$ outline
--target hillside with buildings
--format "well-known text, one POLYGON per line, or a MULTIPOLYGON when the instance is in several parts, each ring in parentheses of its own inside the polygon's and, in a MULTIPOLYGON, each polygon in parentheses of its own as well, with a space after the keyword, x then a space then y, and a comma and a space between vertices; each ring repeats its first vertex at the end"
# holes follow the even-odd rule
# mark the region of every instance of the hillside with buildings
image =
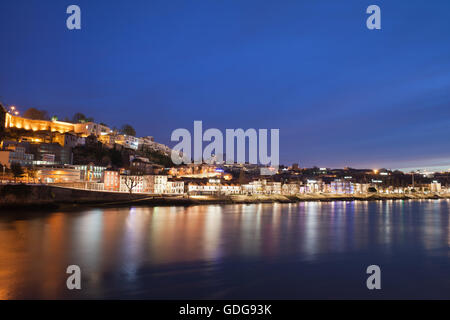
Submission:
MULTIPOLYGON (((170 148, 154 141, 153 136, 137 137, 127 134, 116 129, 114 130, 101 123, 94 122, 89 119, 80 119, 78 123, 58 121, 57 119, 47 120, 21 117, 15 107, 10 107, 8 111, 4 106, 0 105, 0 129, 1 139, 0 164, 5 168, 4 173, 10 170, 12 165, 22 167, 26 172, 29 167, 35 169, 42 174, 32 178, 45 182, 73 182, 71 170, 76 169, 80 166, 88 166, 95 171, 103 171, 107 169, 140 168, 145 174, 160 170, 162 166, 170 165, 170 148), (59 175, 46 175, 49 168, 58 169, 59 175)), ((90 176, 85 171, 84 176, 90 176)))
MULTIPOLYGON (((2 173, 1 183, 8 185, 20 183, 32 185, 107 193, 121 201, 128 195, 189 197, 198 201, 256 202, 273 201, 291 201, 341 199, 373 199, 447 196, 450 177, 449 172, 419 172, 407 173, 383 169, 358 169, 302 168, 297 164, 287 167, 282 165, 273 176, 260 176, 260 166, 248 164, 229 164, 209 163, 180 165, 174 166, 171 160, 171 148, 156 142, 151 136, 137 137, 129 133, 135 133, 130 125, 124 130, 112 129, 102 123, 98 123, 79 114, 74 117, 75 122, 28 118, 19 114, 15 107, 6 108, 0 105, 0 162, 2 173)), ((3 189, 4 199, 20 199, 20 195, 14 198, 14 192, 7 195, 3 189)), ((33 117, 38 110, 25 113, 33 117)), ((46 199, 51 202, 51 196, 46 193, 46 199)))

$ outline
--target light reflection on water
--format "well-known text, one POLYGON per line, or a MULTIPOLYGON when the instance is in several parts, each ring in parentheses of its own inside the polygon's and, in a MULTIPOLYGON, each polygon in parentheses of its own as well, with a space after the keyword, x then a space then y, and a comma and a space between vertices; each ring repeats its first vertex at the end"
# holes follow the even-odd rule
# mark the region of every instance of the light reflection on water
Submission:
POLYGON ((449 202, 444 200, 421 201, 331 202, 306 202, 295 204, 220 205, 184 207, 147 207, 95 209, 77 212, 31 213, 2 213, 0 220, 0 299, 29 298, 309 298, 402 298, 419 297, 450 298, 450 253, 449 202), (378 264, 382 267, 384 287, 381 293, 368 292, 365 286, 365 268, 370 264, 378 264), (83 274, 82 291, 67 291, 65 268, 72 264, 80 265, 83 274))

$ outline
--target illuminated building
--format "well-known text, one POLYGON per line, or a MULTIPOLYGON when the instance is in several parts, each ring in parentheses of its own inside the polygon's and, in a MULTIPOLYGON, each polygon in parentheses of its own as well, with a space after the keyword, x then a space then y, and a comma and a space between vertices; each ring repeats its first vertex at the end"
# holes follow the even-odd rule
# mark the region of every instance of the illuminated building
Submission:
POLYGON ((32 131, 46 131, 64 134, 70 132, 78 134, 84 137, 86 137, 92 134, 98 137, 112 133, 111 129, 104 125, 91 122, 74 124, 72 123, 54 120, 50 121, 46 120, 36 120, 24 118, 7 112, 3 106, 0 110, 0 122, 2 129, 7 129, 11 128, 22 129, 32 131))
POLYGON ((39 144, 28 144, 29 153, 34 154, 35 160, 40 162, 34 163, 38 165, 49 164, 72 164, 72 150, 69 146, 63 147, 58 143, 41 143, 39 144), (49 155, 54 155, 54 163, 49 163, 45 162, 49 155))
POLYGON ((313 180, 307 180, 305 188, 305 193, 316 193, 323 192, 324 186, 324 185, 321 181, 313 180))
POLYGON ((337 179, 333 181, 330 184, 331 193, 342 194, 350 194, 354 193, 353 184, 349 181, 337 179))
POLYGON ((281 194, 282 188, 281 186, 281 182, 273 182, 269 181, 271 182, 267 182, 265 188, 265 194, 281 194))
POLYGON ((44 131, 64 133, 74 131, 74 124, 65 122, 55 121, 37 120, 29 119, 13 115, 9 113, 5 113, 5 127, 6 129, 10 128, 14 128, 27 130, 34 131, 44 131))
POLYGON ((37 175, 37 179, 43 183, 59 183, 80 182, 80 171, 72 167, 66 167, 42 167, 38 168, 37 175))
POLYGON ((42 157, 42 162, 49 163, 55 163, 55 155, 53 154, 43 154, 42 157))
POLYGON ((78 145, 84 144, 84 138, 82 138, 72 133, 65 133, 63 134, 56 134, 53 138, 53 142, 57 143, 63 147, 68 147, 72 148, 78 145))
POLYGON ((225 195, 242 194, 241 189, 242 190, 240 185, 227 183, 222 184, 220 179, 209 179, 209 183, 200 183, 192 182, 188 183, 187 188, 187 192, 192 195, 206 195, 225 194, 225 195))
POLYGON ((133 136, 125 135, 117 135, 115 142, 116 143, 125 147, 133 150, 137 150, 139 145, 139 139, 133 136))
POLYGON ((130 192, 130 188, 132 193, 142 193, 144 190, 144 176, 121 175, 120 178, 120 184, 119 191, 122 192, 130 192))
POLYGON ((99 141, 105 146, 111 149, 112 148, 114 147, 115 141, 116 138, 114 134, 108 134, 104 135, 100 135, 98 138, 98 142, 99 141))
POLYGON ((169 169, 169 174, 179 177, 192 178, 211 178, 219 176, 223 174, 223 169, 217 169, 216 166, 205 164, 190 164, 178 167, 169 169))
POLYGON ((24 147, 14 146, 10 146, 9 149, 10 150, 0 151, 0 163, 8 168, 10 168, 12 164, 17 163, 15 164, 20 164, 22 166, 32 166, 33 164, 34 156, 35 155, 26 153, 24 147))
POLYGON ((84 123, 78 123, 73 125, 74 127, 73 131, 86 137, 91 135, 95 135, 97 137, 108 135, 112 133, 112 130, 108 127, 104 125, 95 123, 93 122, 88 122, 84 123))
POLYGON ((241 193, 241 185, 231 184, 226 183, 221 185, 220 192, 221 193, 226 195, 239 194, 241 193))
POLYGON ((119 191, 120 189, 120 176, 118 171, 105 170, 103 174, 103 176, 104 190, 109 191, 119 191))
POLYGON ((83 181, 100 181, 103 176, 103 172, 108 168, 101 166, 96 166, 92 163, 91 163, 87 165, 73 165, 75 166, 73 167, 81 172, 80 179, 83 181))
POLYGON ((440 183, 437 181, 432 181, 432 182, 429 187, 430 191, 433 192, 441 192, 441 183, 440 183))
POLYGON ((167 193, 168 185, 168 176, 164 175, 146 175, 145 177, 144 175, 145 183, 144 192, 149 193, 153 193, 158 194, 167 193))
POLYGON ((133 193, 169 194, 184 194, 184 181, 168 181, 168 176, 164 175, 121 175, 118 171, 106 170, 103 175, 104 190, 109 191, 129 192, 131 187, 133 193))
POLYGON ((219 194, 220 192, 220 184, 212 183, 189 183, 187 188, 187 192, 190 194, 195 195, 210 195, 219 194))
POLYGON ((256 181, 252 181, 247 184, 244 184, 240 187, 242 187, 242 191, 247 194, 263 194, 265 189, 266 180, 258 180, 256 181))
POLYGON ((294 195, 300 193, 300 185, 296 183, 286 183, 282 185, 282 194, 287 195, 294 195))
POLYGON ((167 181, 167 193, 172 194, 183 194, 184 192, 184 181, 180 181, 175 180, 171 181, 167 181))

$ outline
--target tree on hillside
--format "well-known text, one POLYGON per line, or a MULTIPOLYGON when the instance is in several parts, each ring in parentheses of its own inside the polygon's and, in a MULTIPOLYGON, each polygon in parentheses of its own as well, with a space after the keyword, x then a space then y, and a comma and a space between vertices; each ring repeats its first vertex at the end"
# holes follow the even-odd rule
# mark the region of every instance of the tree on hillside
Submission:
POLYGON ((16 163, 12 163, 14 164, 11 164, 11 171, 14 177, 16 183, 18 177, 19 178, 22 177, 24 174, 24 172, 20 164, 16 163))
POLYGON ((24 112, 23 117, 35 120, 49 120, 49 116, 47 111, 43 110, 39 110, 35 108, 29 108, 24 112))
POLYGON ((122 134, 133 136, 136 136, 136 132, 134 128, 130 125, 128 124, 126 124, 122 126, 121 131, 122 134))
POLYGON ((95 120, 91 117, 87 117, 82 113, 77 113, 73 116, 72 121, 74 123, 81 123, 92 122, 95 120))

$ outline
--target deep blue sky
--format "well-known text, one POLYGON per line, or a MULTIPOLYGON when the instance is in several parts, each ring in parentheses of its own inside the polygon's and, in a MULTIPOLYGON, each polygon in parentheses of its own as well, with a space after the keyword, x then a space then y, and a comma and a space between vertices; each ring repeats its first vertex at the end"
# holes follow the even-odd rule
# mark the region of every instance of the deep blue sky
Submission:
POLYGON ((62 118, 79 111, 111 126, 119 126, 128 122, 136 128, 138 135, 153 135, 157 141, 169 144, 171 132, 178 127, 192 129, 194 120, 202 120, 205 128, 280 128, 282 163, 298 162, 302 166, 401 167, 440 165, 450 166, 450 1, 325 1, 319 0, 299 1, 246 0, 120 1, 81 0, 63 1, 2 0, 0 4, 0 100, 9 105, 16 105, 23 111, 29 107, 43 108, 62 118), (77 3, 82 9, 82 31, 68 31, 65 25, 66 7, 77 3), (381 6, 382 30, 369 31, 366 27, 366 9, 371 3, 381 6))

